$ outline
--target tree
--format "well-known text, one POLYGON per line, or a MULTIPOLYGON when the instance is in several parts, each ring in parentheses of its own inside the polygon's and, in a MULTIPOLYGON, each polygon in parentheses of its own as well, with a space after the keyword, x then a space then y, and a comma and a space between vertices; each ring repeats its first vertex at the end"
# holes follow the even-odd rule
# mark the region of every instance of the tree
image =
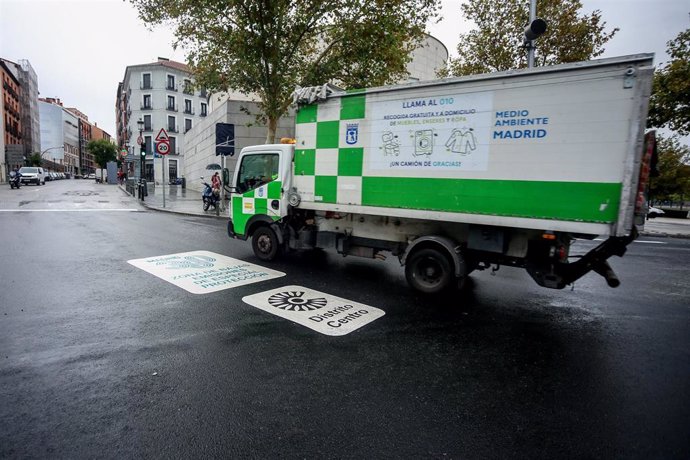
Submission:
POLYGON ((106 139, 90 140, 85 148, 94 156, 94 162, 101 168, 105 168, 108 161, 116 161, 117 147, 106 139))
POLYGON ((675 38, 667 43, 667 51, 672 60, 655 71, 648 120, 648 127, 666 127, 683 135, 690 135, 690 29, 686 29, 675 38))
POLYGON ((40 153, 36 152, 34 153, 33 153, 27 157, 28 164, 32 166, 41 166, 42 162, 42 158, 40 153))
POLYGON ((267 142, 273 142, 279 118, 286 113, 292 101, 291 95, 296 88, 336 81, 347 88, 361 88, 389 83, 405 75, 411 51, 418 44, 428 20, 437 15, 440 0, 131 0, 139 12, 139 17, 148 24, 170 23, 174 26, 175 46, 182 46, 195 75, 196 85, 214 91, 232 90, 258 96, 260 120, 268 125, 267 142))
MULTIPOLYGON (((529 21, 529 10, 527 2, 520 0, 470 0, 461 6, 464 16, 475 23, 477 28, 465 34, 460 34, 457 50, 459 57, 451 61, 443 76, 450 74, 457 76, 515 69, 527 66, 527 53, 523 45, 524 30, 529 21)), ((598 9, 588 15, 579 13, 582 7, 580 0, 539 0, 538 5, 538 16, 545 19, 548 25, 547 31, 538 39, 535 54, 535 64, 540 66, 587 60, 601 55, 604 51, 603 45, 615 35, 619 28, 606 32, 606 22, 602 21, 601 13, 598 9)))
POLYGON ((679 200, 682 202, 684 198, 690 196, 690 147, 680 144, 677 135, 667 138, 657 135, 657 148, 658 156, 657 169, 659 173, 658 177, 653 177, 650 183, 650 197, 656 201, 666 200, 673 201, 679 200))

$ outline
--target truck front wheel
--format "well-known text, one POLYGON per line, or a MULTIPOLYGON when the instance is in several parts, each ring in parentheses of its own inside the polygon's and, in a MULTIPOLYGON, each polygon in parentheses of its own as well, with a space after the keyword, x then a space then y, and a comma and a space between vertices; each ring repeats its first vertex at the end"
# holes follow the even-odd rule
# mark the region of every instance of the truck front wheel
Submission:
POLYGON ((260 259, 264 261, 270 261, 274 259, 278 253, 279 247, 279 242, 276 234, 269 226, 262 226, 253 233, 252 242, 253 253, 260 259))
POLYGON ((408 260, 406 264, 405 274, 408 284, 414 289, 427 294, 434 294, 442 292, 449 288, 454 277, 450 260, 445 254, 438 250, 431 248, 425 248, 414 252, 408 260))

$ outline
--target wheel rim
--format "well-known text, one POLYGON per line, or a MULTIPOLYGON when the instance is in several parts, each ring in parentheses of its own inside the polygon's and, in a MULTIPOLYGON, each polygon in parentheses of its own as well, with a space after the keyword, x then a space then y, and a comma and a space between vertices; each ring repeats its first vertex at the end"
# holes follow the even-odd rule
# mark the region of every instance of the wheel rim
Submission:
POLYGON ((257 246, 260 252, 267 254, 271 252, 272 246, 272 242, 270 236, 265 234, 260 236, 257 240, 257 246))
POLYGON ((418 262, 414 274, 418 282, 426 287, 431 288, 438 285, 443 280, 443 268, 438 261, 431 257, 425 257, 418 262))

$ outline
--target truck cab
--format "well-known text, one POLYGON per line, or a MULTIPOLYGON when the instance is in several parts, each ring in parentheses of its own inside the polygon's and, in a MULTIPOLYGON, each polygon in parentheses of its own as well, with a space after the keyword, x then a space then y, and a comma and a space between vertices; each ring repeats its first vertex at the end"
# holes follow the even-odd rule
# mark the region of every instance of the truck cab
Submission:
POLYGON ((248 147, 241 151, 231 185, 232 190, 228 231, 231 237, 243 239, 254 236, 257 231, 261 233, 253 239, 254 251, 265 255, 269 260, 274 257, 282 240, 271 226, 285 217, 288 213, 287 192, 291 185, 291 169, 294 152, 294 144, 268 144, 248 147))

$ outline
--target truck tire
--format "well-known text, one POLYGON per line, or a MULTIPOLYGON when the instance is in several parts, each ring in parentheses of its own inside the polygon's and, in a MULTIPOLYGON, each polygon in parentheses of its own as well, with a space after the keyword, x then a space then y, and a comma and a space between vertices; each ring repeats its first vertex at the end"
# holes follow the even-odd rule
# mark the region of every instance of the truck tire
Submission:
POLYGON ((253 233, 252 240, 252 248, 255 255, 263 261, 271 261, 277 256, 279 248, 279 242, 276 234, 269 226, 261 226, 253 233))
POLYGON ((427 294, 434 294, 442 292, 446 290, 451 286, 454 276, 451 263, 447 255, 437 249, 429 248, 425 248, 417 250, 410 256, 406 264, 405 273, 408 284, 414 289, 427 294))

